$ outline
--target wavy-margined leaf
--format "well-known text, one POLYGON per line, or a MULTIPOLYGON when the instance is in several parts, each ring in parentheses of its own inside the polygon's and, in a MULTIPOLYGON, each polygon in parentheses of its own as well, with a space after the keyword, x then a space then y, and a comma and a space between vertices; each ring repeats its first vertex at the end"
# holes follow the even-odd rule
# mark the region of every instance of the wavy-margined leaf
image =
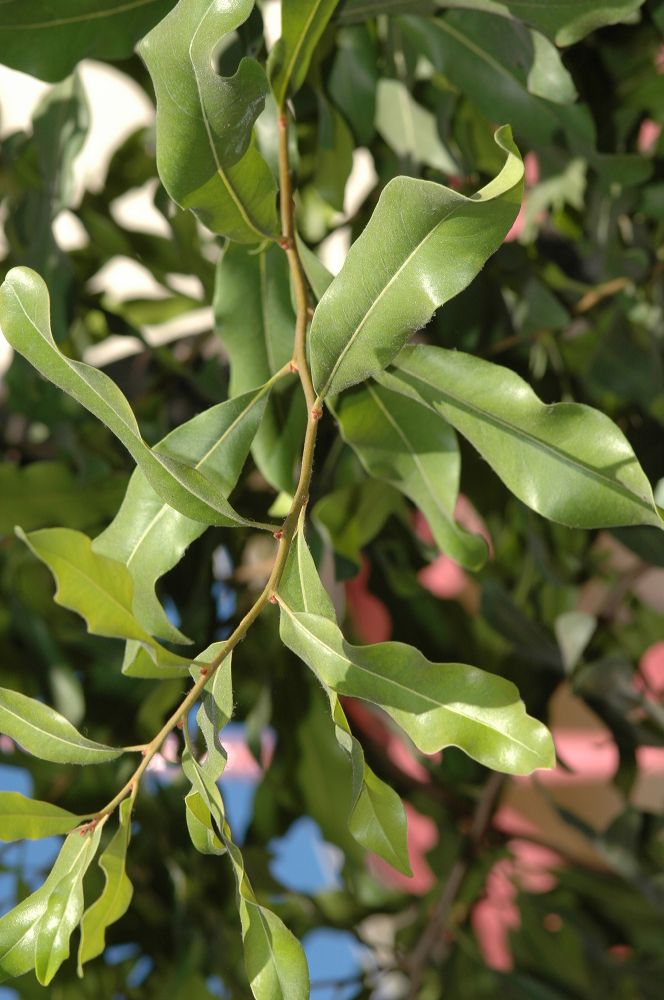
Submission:
POLYGON ((0 731, 16 741, 23 749, 45 761, 86 765, 104 763, 115 759, 124 753, 123 749, 113 748, 90 740, 83 736, 61 715, 47 705, 12 690, 0 688, 0 731))
POLYGON ((182 208, 189 208, 214 232, 242 242, 254 243, 278 235, 274 180, 252 137, 252 126, 263 108, 267 87, 265 72, 255 60, 244 57, 233 77, 221 77, 215 69, 215 55, 223 39, 248 19, 254 0, 231 0, 223 4, 200 0, 180 0, 176 6, 143 40, 138 48, 152 77, 157 99, 157 167, 167 192, 182 208))
POLYGON ((534 769, 552 767, 554 763, 553 743, 546 726, 527 715, 517 690, 511 682, 468 665, 456 663, 430 663, 416 648, 397 642, 387 642, 364 647, 353 646, 345 641, 341 632, 334 623, 319 615, 294 611, 282 598, 281 636, 286 645, 302 658, 324 685, 337 693, 367 700, 382 707, 407 734, 423 753, 432 753, 448 746, 457 746, 474 759, 491 768, 513 774, 530 774, 534 769))
POLYGON ((437 0, 440 7, 459 7, 490 12, 522 20, 551 37, 557 45, 566 46, 578 41, 590 33, 604 26, 633 21, 644 0, 575 0, 571 2, 553 2, 549 0, 437 0))
POLYGON ((75 871, 83 874, 93 859, 97 849, 103 824, 98 824, 95 830, 82 834, 75 830, 65 840, 53 867, 44 884, 0 919, 0 983, 17 978, 35 967, 36 957, 36 944, 42 919, 47 911, 52 893, 60 886, 69 873, 75 871))
MULTIPOLYGON (((258 255, 242 246, 230 244, 226 249, 218 265, 214 302, 216 329, 224 344, 230 359, 230 394, 234 396, 266 381, 292 358, 295 318, 291 301, 288 260, 280 247, 270 247, 258 255)), ((300 455, 306 422, 306 409, 298 381, 288 379, 276 386, 270 396, 260 428, 254 438, 251 450, 258 467, 267 480, 278 490, 292 492, 295 467, 300 455)))
POLYGON ((467 286, 502 241, 517 216, 523 188, 523 165, 507 126, 496 132, 496 141, 506 155, 506 163, 497 177, 471 198, 432 182, 400 176, 388 183, 365 230, 351 248, 342 269, 322 297, 314 313, 310 335, 311 364, 314 383, 320 397, 337 392, 382 370, 390 363, 415 330, 426 324, 436 309, 467 286))
POLYGON ((282 4, 282 17, 281 36, 271 51, 268 63, 268 72, 272 89, 279 107, 283 107, 287 97, 295 94, 304 82, 314 50, 337 5, 340 0, 289 0, 282 4))
POLYGON ((123 563, 93 551, 89 537, 81 532, 63 528, 44 529, 27 535, 17 527, 17 534, 37 557, 50 569, 56 583, 55 602, 84 617, 89 633, 135 641, 144 647, 155 664, 171 673, 174 666, 179 674, 190 662, 170 652, 156 642, 133 612, 133 579, 123 563))
POLYGON ((543 404, 527 383, 509 369, 460 352, 422 345, 405 349, 399 357, 396 373, 382 373, 380 381, 394 390, 414 394, 427 403, 470 441, 514 494, 526 504, 545 517, 571 527, 590 528, 645 524, 662 527, 649 483, 626 437, 606 415, 585 405, 571 403, 543 404))
POLYGON ((84 913, 81 922, 81 934, 78 955, 78 971, 81 976, 84 963, 102 954, 106 943, 106 929, 122 917, 129 907, 133 892, 133 887, 126 873, 126 858, 131 832, 131 817, 133 805, 133 798, 124 799, 119 808, 119 827, 99 859, 99 865, 105 876, 105 884, 101 894, 84 913))
POLYGON ((9 841, 24 839, 38 839, 68 833, 84 819, 84 815, 76 815, 50 803, 32 799, 15 792, 0 792, 0 840, 9 841))
POLYGON ((64 961, 69 957, 71 934, 80 921, 84 907, 83 879, 96 853, 104 823, 99 823, 92 832, 83 839, 84 849, 79 852, 68 870, 53 887, 49 895, 43 912, 35 929, 35 972, 38 982, 45 987, 49 984, 64 961))
MULTIPOLYGON (((210 479, 178 457, 172 457, 165 448, 151 450, 144 442, 129 403, 117 385, 104 373, 84 363, 73 361, 60 352, 53 339, 49 321, 49 297, 47 288, 41 277, 28 268, 19 267, 11 270, 0 288, 0 326, 9 343, 33 365, 43 376, 68 393, 109 427, 132 455, 157 493, 171 506, 190 517, 208 524, 233 525, 251 523, 236 513, 220 491, 218 481, 210 479)), ((212 438, 214 431, 210 426, 208 433, 212 438)))
POLYGON ((392 484, 412 500, 426 516, 438 547, 464 566, 475 571, 482 566, 487 556, 487 546, 482 538, 464 531, 454 520, 454 510, 458 494, 460 459, 456 435, 448 423, 437 414, 437 420, 425 404, 376 383, 368 383, 338 398, 332 406, 343 437, 353 448, 369 473, 392 484))
POLYGON ((225 757, 218 744, 218 726, 226 718, 232 704, 229 700, 230 664, 227 677, 213 678, 217 691, 209 692, 207 710, 204 703, 198 718, 205 735, 207 755, 203 764, 196 760, 185 728, 185 749, 182 756, 183 770, 190 781, 195 798, 191 799, 188 821, 191 825, 192 814, 196 822, 194 844, 199 849, 201 828, 210 830, 211 834, 203 843, 213 848, 212 853, 218 853, 217 843, 223 843, 231 861, 236 881, 238 910, 241 920, 245 965, 251 989, 256 1000, 306 1000, 309 996, 309 976, 305 957, 299 942, 272 911, 257 901, 245 869, 242 854, 233 841, 231 831, 226 819, 222 799, 216 782, 225 757))
MULTIPOLYGON (((206 530, 206 526, 174 509, 155 492, 140 468, 132 476, 123 502, 114 520, 93 542, 93 551, 124 564, 133 580, 132 610, 139 622, 153 634, 174 642, 187 642, 186 637, 169 622, 155 592, 156 581, 178 563, 189 545, 206 530)), ((215 406, 176 428, 159 443, 173 455, 186 457, 193 468, 218 482, 220 495, 227 497, 236 484, 264 414, 271 387, 266 385, 215 406)), ((250 384, 261 385, 259 378, 250 384)))
MULTIPOLYGON (((335 691, 324 684, 337 742, 347 756, 351 769, 351 806, 348 818, 348 829, 359 844, 377 854, 403 873, 411 874, 407 842, 407 820, 401 800, 395 791, 377 777, 366 763, 361 744, 353 736, 343 708, 335 691)), ((334 624, 336 619, 333 605, 319 577, 301 528, 291 549, 279 588, 279 594, 292 610, 319 615, 334 624)))
POLYGON ((0 7, 0 59, 3 64, 50 82, 66 77, 81 60, 87 58, 115 60, 129 58, 137 40, 166 14, 175 0, 58 0, 57 5, 47 0, 4 0, 0 7))

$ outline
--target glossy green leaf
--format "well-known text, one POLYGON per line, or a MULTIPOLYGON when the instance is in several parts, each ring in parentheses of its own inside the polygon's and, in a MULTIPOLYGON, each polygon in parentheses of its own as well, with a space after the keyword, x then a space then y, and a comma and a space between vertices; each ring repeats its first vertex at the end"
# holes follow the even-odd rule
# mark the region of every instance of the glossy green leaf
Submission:
POLYGON ((0 792, 0 840, 11 841, 23 839, 39 839, 69 832, 86 817, 79 815, 75 815, 53 804, 28 798, 16 792, 0 792))
POLYGON ((10 534, 18 523, 27 531, 49 526, 56 522, 61 526, 81 529, 102 523, 117 510, 126 486, 126 477, 118 475, 106 475, 87 480, 78 478, 66 464, 53 461, 38 461, 22 468, 8 461, 0 464, 0 493, 2 500, 0 507, 0 534, 10 534))
POLYGON ((413 164, 424 164, 448 174, 457 174, 458 167, 439 135, 437 119, 433 113, 416 102, 404 82, 394 79, 381 79, 377 87, 376 129, 388 145, 397 155, 413 164))
POLYGON ((415 330, 425 324, 437 308, 465 288, 504 239, 518 212, 523 188, 523 165, 507 126, 496 133, 496 141, 507 157, 501 173, 471 199, 432 182, 400 177, 393 180, 384 188, 377 206, 364 231, 351 248, 342 268, 317 306, 310 331, 310 352, 314 383, 320 396, 341 391, 386 367, 415 330))
MULTIPOLYGON (((435 19, 407 17, 400 21, 407 36, 448 79, 477 105, 492 120, 510 121, 517 137, 539 144, 560 143, 560 133, 575 124, 580 112, 578 108, 561 108, 560 105, 569 104, 576 96, 574 85, 555 48, 544 36, 518 22, 477 11, 459 10, 435 19)), ((590 121, 591 132, 585 139, 587 145, 592 146, 592 125, 590 121)))
MULTIPOLYGON (((156 581, 178 563, 189 545, 205 531, 205 525, 184 515, 166 503, 153 489, 140 468, 132 476, 123 502, 114 520, 93 542, 93 551, 124 564, 133 580, 132 610, 135 616, 148 631, 164 639, 179 642, 187 640, 168 620, 155 593, 156 581)), ((218 482, 220 496, 227 497, 236 484, 264 415, 270 386, 262 386, 211 408, 176 428, 158 444, 172 454, 187 460, 193 468, 218 482)), ((252 384, 260 385, 260 378, 252 384)))
POLYGON ((623 433, 606 415, 587 406, 573 403, 544 404, 521 378, 507 368, 461 353, 423 345, 404 349, 398 360, 398 375, 380 375, 381 381, 394 389, 417 394, 471 442, 508 487, 523 502, 547 518, 572 527, 591 528, 642 524, 662 526, 648 481, 623 433))
POLYGON ((72 396, 109 427, 130 452, 155 490, 166 502, 188 516, 208 524, 250 524, 236 512, 219 492, 219 484, 214 480, 209 480, 180 457, 172 457, 166 449, 152 450, 144 442, 133 413, 124 395, 111 379, 102 372, 86 364, 72 360, 61 353, 54 342, 50 328, 48 291, 42 279, 28 268, 19 267, 11 270, 0 288, 0 325, 7 341, 46 378, 72 396))
POLYGON ((456 663, 431 663, 415 648, 396 642, 387 642, 364 647, 353 646, 345 641, 338 627, 323 616, 293 611, 282 598, 280 602, 283 610, 281 632, 284 643, 301 657, 323 683, 337 693, 370 701, 384 709, 424 753, 432 753, 448 746, 457 746, 474 759, 491 768, 513 774, 528 774, 537 769, 554 766, 553 744, 546 726, 527 715, 514 684, 472 666, 456 663))
POLYGON ((80 921, 84 907, 83 879, 96 853, 103 827, 102 822, 92 831, 83 837, 78 834, 82 847, 68 870, 50 891, 44 910, 35 929, 35 972, 38 982, 45 987, 49 984, 64 961, 69 957, 71 934, 80 921))
POLYGON ((48 81, 55 81, 67 76, 82 59, 125 59, 131 56, 135 44, 172 6, 174 0, 61 0, 55 5, 47 0, 5 0, 0 7, 0 58, 3 64, 48 81))
MULTIPOLYGON (((361 744, 353 736, 343 709, 335 690, 324 685, 329 704, 337 742, 348 758, 351 770, 350 779, 351 788, 348 827, 353 836, 363 847, 374 852, 405 874, 411 874, 407 842, 407 822, 402 802, 396 792, 378 778, 366 763, 361 744)), ((301 528, 291 550, 279 589, 280 596, 293 610, 319 615, 332 623, 336 621, 333 605, 321 582, 301 528)))
POLYGON ((522 20, 548 35, 560 46, 569 45, 601 27, 633 20, 645 0, 575 0, 569 3, 547 0, 482 0, 436 0, 441 7, 460 7, 486 11, 522 20))
MULTIPOLYGON (((295 318, 291 302, 288 261, 282 249, 272 246, 258 255, 241 246, 231 244, 226 249, 218 265, 214 302, 216 329, 230 358, 230 393, 233 397, 267 381, 292 358, 295 318)), ((306 410, 298 381, 292 378, 279 383, 271 393, 260 428, 254 438, 251 450, 258 468, 275 489, 292 492, 294 487, 294 471, 300 455, 306 422, 306 410)))
POLYGON ((41 920, 46 912, 51 895, 70 872, 83 870, 88 867, 96 852, 103 825, 98 825, 96 829, 83 835, 78 831, 71 832, 65 840, 53 867, 44 884, 15 907, 0 918, 0 983, 17 978, 35 967, 35 947, 41 920))
POLYGON ((268 64, 268 75, 278 106, 283 107, 287 97, 296 93, 304 82, 315 48, 337 5, 340 0, 286 0, 282 5, 282 16, 281 37, 276 43, 270 53, 268 64))
POLYGON ((65 718, 47 705, 12 690, 0 688, 0 731, 14 740, 25 750, 43 760, 57 763, 90 764, 101 764, 118 758, 125 751, 94 742, 81 735, 65 718))
POLYGON ((119 807, 119 826, 113 837, 99 858, 99 865, 105 876, 105 884, 100 896, 84 913, 81 922, 81 935, 78 953, 78 971, 81 976, 84 963, 102 954, 106 944, 106 929, 122 917, 129 907, 133 892, 132 885, 126 873, 126 858, 131 832, 131 817, 133 805, 133 798, 126 798, 119 807))
POLYGON ((467 568, 477 570, 486 562, 487 548, 484 540, 463 530, 453 518, 459 487, 460 459, 456 436, 449 424, 436 413, 437 420, 425 404, 378 384, 369 383, 338 398, 332 407, 343 437, 353 448, 370 475, 389 482, 412 500, 425 515, 439 548, 467 568))
POLYGON ((202 222, 216 233, 243 242, 255 243, 279 234, 275 201, 276 189, 272 175, 252 137, 252 127, 263 106, 268 84, 263 70, 254 59, 244 58, 232 77, 219 77, 215 67, 215 55, 226 36, 244 23, 251 13, 254 0, 231 0, 223 4, 200 0, 183 0, 142 40, 139 49, 152 77, 157 99, 157 168, 166 189, 176 203, 195 212, 202 222))

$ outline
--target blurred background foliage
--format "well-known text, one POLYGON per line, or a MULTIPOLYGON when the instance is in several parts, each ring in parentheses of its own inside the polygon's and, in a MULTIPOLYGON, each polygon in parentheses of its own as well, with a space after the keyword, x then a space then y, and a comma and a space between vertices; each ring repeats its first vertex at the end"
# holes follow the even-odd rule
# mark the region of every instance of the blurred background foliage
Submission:
MULTIPOLYGON (((315 683, 278 641, 276 615, 268 608, 235 657, 236 710, 227 793, 252 880, 308 946, 315 998, 388 997, 643 1000, 660 997, 664 963, 664 540, 654 528, 582 533, 550 524, 525 509, 464 443, 460 520, 484 525, 494 556, 480 574, 466 574, 434 549, 426 525, 395 490, 370 478, 328 425, 321 428, 313 511, 314 545, 350 637, 415 642, 430 659, 469 661, 515 680, 530 712, 551 723, 561 763, 552 776, 500 781, 454 750, 428 760, 398 738, 384 717, 360 704, 346 706, 372 766, 408 803, 414 878, 409 881, 363 855, 346 830, 343 786, 328 763, 339 753, 315 683), (285 838, 304 837, 316 861, 311 879, 279 860, 285 838)), ((431 178, 470 193, 500 168, 493 128, 510 121, 528 169, 525 205, 507 241, 469 288, 446 306, 418 337, 504 363, 524 376, 544 401, 584 401, 607 412, 627 434, 663 505, 664 449, 664 2, 580 3, 566 16, 554 5, 346 0, 326 30, 294 107, 297 124, 298 226, 313 249, 336 270, 350 239, 361 233, 386 182, 397 174, 431 178), (531 23, 501 16, 531 10, 531 23)), ((104 366, 129 398, 149 443, 227 394, 228 366, 210 311, 220 245, 170 202, 157 180, 151 126, 126 136, 91 183, 77 183, 75 165, 90 129, 90 110, 82 77, 59 64, 42 73, 50 81, 25 131, 4 130, 0 151, 1 275, 18 263, 39 269, 51 288, 55 336, 66 353, 104 366), (130 259, 151 277, 150 291, 135 295, 104 279, 110 263, 130 259), (140 191, 142 211, 117 210, 140 191)), ((117 511, 132 465, 108 430, 14 356, 0 383, 0 684, 46 700, 92 737, 115 745, 149 737, 178 699, 182 684, 130 680, 120 674, 121 644, 88 636, 80 619, 52 603, 52 580, 12 532, 62 524, 96 535, 117 511)), ((141 801, 129 865, 136 892, 133 908, 109 933, 110 947, 80 981, 69 961, 48 993, 56 999, 247 996, 230 873, 190 848, 179 785, 164 754, 141 801)), ((209 529, 162 582, 160 597, 201 646, 226 634, 267 578, 265 540, 246 531, 209 529)), ((4 739, 0 782, 82 813, 115 794, 126 764, 89 771, 29 760, 4 739)), ((0 904, 4 910, 38 881, 45 856, 9 845, 0 850, 0 904)), ((262 16, 274 20, 274 4, 262 4, 218 58, 227 73, 245 52, 265 56, 262 16)), ((251 469, 231 499, 247 516, 260 516, 271 487, 251 469)), ((123 75, 152 100, 147 73, 136 55, 115 62, 110 87, 123 75)), ((22 998, 43 994, 28 976, 11 987, 22 998)), ((2 76, 1 105, 11 105, 14 76, 2 76)), ((275 160, 264 128, 264 155, 275 160)))

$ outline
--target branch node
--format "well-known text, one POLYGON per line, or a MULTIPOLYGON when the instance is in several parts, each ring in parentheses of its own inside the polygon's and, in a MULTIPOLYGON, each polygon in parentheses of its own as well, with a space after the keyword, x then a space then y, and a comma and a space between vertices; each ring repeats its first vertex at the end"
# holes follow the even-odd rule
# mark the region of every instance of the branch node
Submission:
POLYGON ((277 596, 274 592, 269 596, 268 600, 270 604, 276 604, 277 602, 277 596))
POLYGON ((281 248, 287 252, 293 249, 294 245, 293 240, 288 237, 284 236, 278 240, 278 244, 281 248))
POLYGON ((293 358, 289 363, 289 368, 290 372, 294 373, 298 373, 299 371, 299 367, 297 363, 293 358))
POLYGON ((282 539, 284 534, 283 529, 279 529, 273 533, 273 537, 278 541, 282 539))
POLYGON ((313 422, 318 422, 323 415, 323 411, 321 407, 315 406, 310 410, 310 415, 313 422))

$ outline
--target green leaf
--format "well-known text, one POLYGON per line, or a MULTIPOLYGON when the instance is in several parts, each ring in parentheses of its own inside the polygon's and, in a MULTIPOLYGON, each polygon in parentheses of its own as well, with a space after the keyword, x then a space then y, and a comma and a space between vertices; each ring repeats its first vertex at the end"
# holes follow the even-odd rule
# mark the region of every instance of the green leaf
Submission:
POLYGON ((218 482, 207 478, 181 458, 171 456, 166 449, 152 450, 143 441, 134 415, 124 395, 111 379, 102 372, 84 363, 71 360, 59 351, 53 339, 49 322, 49 297, 45 282, 28 268, 19 267, 11 270, 0 288, 0 324, 7 340, 22 355, 46 378, 72 396, 109 427, 130 452, 157 493, 171 506, 190 517, 208 524, 234 525, 251 523, 236 513, 225 498, 220 495, 218 482))
POLYGON ((69 832, 86 817, 80 815, 75 815, 53 804, 28 798, 16 792, 0 792, 0 840, 11 841, 25 839, 39 839, 69 832))
POLYGON ((351 133, 343 118, 332 104, 323 94, 318 93, 318 129, 315 170, 312 179, 312 184, 323 199, 332 207, 343 212, 346 183, 351 172, 354 141, 351 133))
POLYGON ((71 934, 80 921, 84 907, 83 878, 95 855, 103 827, 103 823, 99 823, 91 834, 83 839, 83 848, 78 854, 69 869, 58 882, 54 884, 35 930, 35 972, 38 982, 44 986, 49 984, 62 964, 69 956, 71 934))
POLYGON ((17 978, 35 967, 35 947, 41 919, 46 912, 50 897, 55 888, 60 885, 68 873, 88 866, 92 860, 97 848, 102 828, 100 823, 95 830, 81 835, 81 831, 74 831, 66 838, 53 867, 44 884, 14 908, 0 918, 0 983, 17 978))
POLYGON ((572 3, 554 2, 550 0, 479 0, 438 0, 439 6, 448 7, 460 7, 486 11, 520 19, 548 35, 560 46, 570 45, 599 28, 609 25, 633 21, 644 0, 576 0, 572 3))
MULTIPOLYGON (((166 503, 153 489, 140 468, 132 476, 123 502, 114 520, 93 542, 93 551, 125 565, 133 582, 132 610, 135 616, 149 632, 169 641, 186 642, 186 637, 169 622, 155 592, 156 581, 178 563, 189 545, 205 532, 206 526, 199 521, 190 519, 166 503)), ((176 428, 159 443, 169 454, 186 458, 196 470, 216 480, 220 496, 227 497, 236 484, 264 415, 270 387, 262 386, 211 408, 176 428)))
POLYGON ((133 805, 133 798, 124 799, 119 808, 119 826, 113 837, 99 858, 99 865, 105 874, 105 885, 100 896, 84 913, 81 922, 81 934, 78 955, 78 973, 82 976, 84 963, 102 954, 106 945, 106 929, 122 917, 129 907, 133 892, 132 885, 126 873, 126 858, 131 832, 131 817, 133 805))
MULTIPOLYGON (((353 736, 343 709, 335 691, 324 684, 337 743, 347 756, 351 769, 350 780, 351 790, 348 823, 349 830, 358 843, 377 854, 405 874, 411 874, 407 842, 407 822, 402 802, 396 792, 378 778, 366 764, 361 744, 353 736)), ((300 527, 290 553, 279 587, 279 595, 294 610, 319 615, 334 624, 336 620, 333 605, 320 580, 316 568, 300 527)))
POLYGON ((251 129, 263 106, 268 84, 263 70, 254 59, 243 58, 233 77, 220 77, 215 70, 215 57, 224 39, 248 19, 254 0, 234 0, 224 5, 207 0, 183 0, 142 40, 139 49, 152 78, 157 98, 157 167, 165 188, 178 205, 192 210, 211 231, 238 241, 253 243, 279 235, 275 201, 276 189, 270 169, 258 151, 251 129))
POLYGON ((404 349, 398 360, 398 374, 380 375, 381 382, 396 390, 418 395, 471 442, 508 487, 523 502, 543 516, 571 527, 591 528, 645 524, 662 526, 648 481, 623 433, 606 415, 587 406, 573 403, 544 404, 520 377, 508 369, 460 352, 422 345, 404 349))
POLYGON ((55 602, 84 617, 89 632, 103 636, 133 639, 153 645, 152 637, 135 617, 132 608, 133 583, 127 568, 121 563, 93 551, 87 535, 70 529, 62 528, 44 529, 27 535, 19 528, 17 534, 37 557, 49 567, 57 586, 55 602))
POLYGON ((387 642, 365 647, 356 647, 346 642, 336 624, 319 615, 293 611, 282 598, 281 636, 285 644, 304 660, 323 684, 337 693, 367 700, 383 708, 407 734, 423 753, 432 753, 449 746, 457 746, 483 765, 512 774, 528 774, 539 768, 554 766, 553 742, 545 726, 527 715, 517 690, 511 682, 468 665, 456 663, 431 663, 415 648, 396 642, 387 642))
POLYGON ((281 36, 271 51, 268 62, 268 74, 274 95, 279 107, 283 107, 287 97, 295 94, 303 84, 316 46, 337 5, 340 0, 288 0, 282 4, 282 19, 281 36))
POLYGON ((388 183, 364 232, 352 246, 343 267, 318 304, 311 324, 310 341, 312 373, 319 397, 340 391, 387 367, 414 331, 429 321, 435 309, 465 288, 500 244, 515 219, 520 204, 523 185, 523 165, 507 126, 496 132, 496 142, 506 154, 506 163, 498 176, 471 199, 432 182, 400 177, 388 183))
MULTIPOLYGON (((406 36, 452 84, 471 100, 492 121, 510 121, 518 140, 523 138, 536 144, 560 144, 560 133, 577 125, 582 112, 579 108, 560 107, 570 104, 576 95, 573 82, 554 46, 542 35, 517 22, 478 11, 459 10, 435 19, 407 17, 400 20, 406 36)), ((590 120, 591 133, 583 137, 585 146, 592 147, 594 137, 590 120)))
POLYGON ((416 102, 403 82, 395 79, 381 79, 377 87, 376 129, 388 145, 398 156, 408 160, 413 164, 424 164, 448 174, 458 173, 458 167, 438 133, 438 124, 434 114, 416 102))
POLYGON ((309 976, 305 957, 299 942, 274 913, 257 901, 245 869, 242 853, 233 842, 231 832, 225 817, 222 798, 216 783, 219 767, 226 760, 217 743, 218 725, 225 719, 232 705, 230 690, 230 666, 225 660, 219 670, 227 667, 227 677, 213 678, 213 689, 198 718, 206 737, 208 756, 202 765, 194 758, 186 727, 185 732, 185 749, 182 756, 183 769, 199 799, 190 799, 189 815, 195 817, 194 834, 198 840, 202 827, 212 832, 207 844, 216 845, 215 838, 224 845, 231 861, 236 881, 238 910, 241 920, 245 965, 251 989, 256 1000, 306 1000, 309 996, 309 976))
POLYGON ((64 717, 46 705, 12 690, 0 688, 0 731, 16 741, 26 751, 45 761, 58 763, 89 764, 100 764, 119 758, 125 751, 94 742, 81 735, 64 717))
POLYGON ((361 549, 379 534, 389 517, 402 511, 404 506, 398 491, 374 479, 365 479, 351 485, 339 488, 322 497, 315 505, 312 511, 312 519, 335 552, 359 568, 361 560, 361 549))
POLYGON ((21 0, 5 0, 0 7, 0 58, 3 64, 48 81, 60 80, 71 72, 79 61, 86 58, 118 60, 131 56, 135 43, 172 7, 172 0, 61 0, 55 5, 47 0, 32 0, 27 4, 21 0))
POLYGON ((22 468, 8 461, 0 464, 0 494, 2 498, 0 513, 0 534, 12 533, 17 522, 27 531, 49 526, 55 521, 65 527, 81 529, 102 523, 116 511, 126 487, 126 477, 117 475, 109 475, 81 481, 66 464, 53 461, 38 461, 22 468))
POLYGON ((186 818, 187 826, 190 838, 195 849, 201 853, 218 856, 226 853, 226 848, 216 832, 210 811, 203 797, 196 791, 191 791, 185 798, 186 818))
POLYGON ((467 568, 474 570, 481 568, 487 557, 487 546, 482 538, 465 532, 454 520, 454 511, 458 493, 460 461, 456 436, 449 424, 436 413, 437 420, 425 404, 380 385, 369 383, 338 398, 332 407, 343 437, 353 448, 369 474, 390 483, 411 499, 425 515, 439 548, 467 568))
MULTIPOLYGON (((266 381, 292 358, 295 318, 291 302, 288 260, 279 247, 270 247, 258 255, 239 245, 229 244, 218 265, 214 302, 216 329, 224 344, 230 359, 230 394, 234 396, 266 381)), ((275 489, 293 492, 295 466, 300 456, 306 421, 306 409, 298 382, 293 378, 279 383, 271 393, 260 428, 254 438, 251 450, 259 470, 275 489)))
POLYGON ((375 134, 374 124, 378 75, 377 65, 378 55, 373 36, 364 25, 338 29, 336 36, 337 50, 327 79, 327 90, 332 101, 341 112, 351 127, 359 144, 367 147, 375 134))

